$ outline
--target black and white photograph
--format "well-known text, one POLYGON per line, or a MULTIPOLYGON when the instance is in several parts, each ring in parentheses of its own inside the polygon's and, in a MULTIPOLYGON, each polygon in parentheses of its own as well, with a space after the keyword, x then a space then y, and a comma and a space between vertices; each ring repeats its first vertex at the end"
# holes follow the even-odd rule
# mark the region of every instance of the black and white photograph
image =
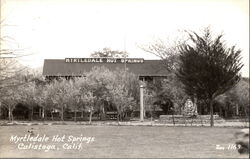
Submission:
POLYGON ((0 0, 0 158, 186 158, 249 158, 249 25, 249 0, 244 0, 0 0))

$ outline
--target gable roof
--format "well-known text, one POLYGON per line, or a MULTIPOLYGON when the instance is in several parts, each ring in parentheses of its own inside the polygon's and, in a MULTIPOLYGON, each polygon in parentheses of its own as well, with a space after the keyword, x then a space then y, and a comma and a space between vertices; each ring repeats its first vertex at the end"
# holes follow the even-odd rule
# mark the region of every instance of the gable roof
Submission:
MULTIPOLYGON (((68 63, 63 59, 45 59, 44 62, 43 71, 43 75, 46 76, 80 76, 87 72, 91 71, 92 68, 96 66, 103 66, 111 70, 114 70, 118 68, 120 69, 124 69, 126 64, 122 63, 68 63)), ((144 60, 144 62, 142 63, 127 63, 126 66, 129 72, 131 72, 139 76, 166 76, 167 72, 161 60, 144 60)))

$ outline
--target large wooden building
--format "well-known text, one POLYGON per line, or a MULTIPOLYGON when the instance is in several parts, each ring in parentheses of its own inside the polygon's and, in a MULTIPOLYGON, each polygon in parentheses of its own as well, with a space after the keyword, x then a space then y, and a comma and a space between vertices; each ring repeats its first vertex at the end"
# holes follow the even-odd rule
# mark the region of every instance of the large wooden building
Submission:
MULTIPOLYGON (((137 75, 138 79, 142 81, 153 82, 153 83, 157 80, 161 80, 167 77, 167 71, 162 60, 145 60, 141 58, 86 58, 67 58, 63 59, 44 59, 43 75, 47 80, 51 80, 60 77, 64 77, 67 79, 84 76, 85 73, 91 71, 95 67, 104 67, 112 71, 118 69, 122 70, 125 69, 129 72, 133 73, 137 75)), ((160 108, 159 112, 162 113, 162 111, 160 108)), ((136 111, 138 115, 139 110, 136 111)))
POLYGON ((128 58, 124 59, 118 58, 66 58, 64 59, 45 59, 44 61, 43 74, 46 78, 47 79, 52 79, 56 77, 70 77, 83 76, 85 72, 89 72, 94 67, 103 66, 109 69, 109 70, 122 69, 126 68, 128 71, 133 73, 137 75, 140 80, 147 80, 145 81, 152 80, 152 81, 156 78, 161 77, 159 78, 165 77, 167 76, 167 72, 162 61, 163 60, 146 60, 138 58, 128 58))

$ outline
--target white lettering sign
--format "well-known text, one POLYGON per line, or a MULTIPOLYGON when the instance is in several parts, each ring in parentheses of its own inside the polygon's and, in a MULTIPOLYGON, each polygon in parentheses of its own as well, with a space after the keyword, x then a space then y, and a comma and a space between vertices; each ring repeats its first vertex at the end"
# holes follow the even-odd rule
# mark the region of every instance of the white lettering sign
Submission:
POLYGON ((65 58, 65 62, 68 63, 144 63, 144 59, 140 58, 128 58, 124 59, 118 58, 65 58))

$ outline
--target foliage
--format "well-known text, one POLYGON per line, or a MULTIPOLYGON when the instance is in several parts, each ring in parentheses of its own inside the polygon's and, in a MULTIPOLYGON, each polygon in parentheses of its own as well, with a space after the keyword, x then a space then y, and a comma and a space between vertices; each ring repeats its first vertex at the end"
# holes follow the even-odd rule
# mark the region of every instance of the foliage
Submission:
POLYGON ((101 51, 96 51, 90 55, 92 56, 90 57, 96 57, 100 58, 98 57, 113 58, 123 58, 128 56, 128 53, 123 51, 112 50, 109 48, 103 48, 103 50, 101 51))
POLYGON ((17 88, 15 88, 11 87, 11 89, 6 89, 5 92, 5 96, 2 96, 1 100, 0 98, 1 105, 7 108, 8 110, 9 121, 13 121, 14 119, 13 115, 13 111, 18 103, 21 102, 22 96, 21 91, 17 88))
MULTIPOLYGON (((62 78, 58 80, 59 81, 55 80, 53 82, 53 86, 52 88, 54 93, 53 94, 51 99, 53 103, 56 107, 56 108, 60 109, 61 116, 61 120, 64 120, 64 112, 66 108, 70 106, 70 102, 72 101, 68 101, 69 97, 71 94, 70 90, 68 90, 69 85, 73 83, 68 83, 70 82, 63 78, 62 78)), ((46 99, 45 99, 41 101, 46 101, 46 99)), ((46 98, 46 93, 44 97, 46 98)))
POLYGON ((240 62, 241 57, 240 56, 241 50, 235 50, 235 46, 227 48, 221 40, 222 35, 217 36, 214 40, 211 39, 211 35, 210 30, 205 30, 205 34, 202 37, 195 33, 189 34, 191 41, 192 39, 193 44, 186 44, 181 47, 180 52, 181 67, 177 75, 178 75, 179 79, 183 82, 188 93, 193 95, 194 94, 201 98, 212 98, 221 94, 233 87, 239 80, 240 78, 239 72, 243 65, 240 62))
MULTIPOLYGON (((92 80, 88 78, 79 78, 75 80, 75 83, 76 89, 79 88, 79 93, 77 99, 78 103, 83 106, 82 111, 84 111, 84 110, 90 113, 89 118, 89 124, 91 124, 92 120, 92 116, 94 112, 98 110, 98 106, 96 104, 97 100, 97 96, 94 95, 94 93, 97 87, 97 85, 94 80, 92 80)), ((79 106, 78 108, 80 108, 79 106)))
POLYGON ((159 105, 162 109, 165 115, 166 114, 172 114, 174 113, 181 114, 183 103, 184 105, 184 101, 187 97, 186 93, 185 92, 183 84, 177 79, 174 73, 170 73, 167 78, 163 79, 155 79, 155 82, 153 83, 148 83, 147 85, 147 89, 149 89, 152 93, 154 101, 154 105, 159 105))
POLYGON ((4 102, 7 108, 12 111, 19 102, 26 106, 31 110, 31 120, 34 106, 38 106, 42 111, 41 118, 47 118, 46 114, 50 113, 53 121, 53 112, 58 111, 60 112, 61 121, 65 119, 65 111, 74 112, 75 122, 76 120, 76 112, 90 112, 89 124, 92 120, 92 116, 94 113, 105 114, 104 101, 110 103, 106 106, 118 112, 119 120, 124 120, 127 115, 136 109, 136 105, 139 101, 139 82, 136 76, 133 74, 123 70, 110 71, 104 67, 95 67, 90 72, 86 72, 85 76, 72 79, 58 78, 60 79, 45 82, 41 77, 27 76, 27 78, 33 78, 33 80, 26 80, 25 84, 21 85, 16 88, 19 91, 14 91, 14 89, 5 89, 9 91, 6 98, 1 97, 1 102, 4 102))
POLYGON ((32 121, 33 117, 33 109, 36 104, 37 106, 36 95, 37 90, 35 82, 30 82, 28 83, 27 83, 21 86, 20 87, 19 91, 21 92, 22 97, 20 102, 25 105, 31 110, 31 114, 30 118, 32 121))
POLYGON ((149 90, 145 89, 144 90, 144 102, 145 112, 148 111, 150 112, 151 121, 152 119, 154 114, 153 114, 155 110, 155 106, 154 104, 155 100, 154 96, 154 92, 150 92, 149 90))
POLYGON ((186 42, 186 37, 180 37, 164 39, 157 39, 152 42, 152 43, 141 47, 141 49, 158 57, 162 59, 162 64, 164 67, 168 72, 167 77, 162 81, 157 81, 156 83, 150 84, 147 86, 150 90, 154 92, 153 95, 154 93, 155 104, 160 105, 163 110, 164 114, 171 114, 175 112, 180 114, 182 106, 183 106, 184 100, 187 96, 185 92, 184 87, 180 80, 176 77, 176 72, 180 66, 179 52, 179 48, 182 44, 186 42))
MULTIPOLYGON (((133 78, 128 78, 128 75, 126 75, 127 73, 120 70, 116 70, 112 76, 110 76, 109 82, 107 85, 107 87, 109 94, 111 102, 114 104, 117 110, 118 116, 118 122, 120 118, 122 120, 125 118, 126 112, 132 111, 136 104, 136 100, 135 99, 132 95, 134 91, 130 88, 133 88, 130 86, 129 88, 129 85, 135 83, 133 82, 133 78)), ((132 89, 139 89, 138 87, 136 88, 135 87, 132 89)))
POLYGON ((217 97, 216 98, 216 102, 220 104, 220 106, 225 108, 227 105, 231 105, 233 109, 234 108, 235 108, 237 104, 241 110, 242 110, 240 115, 247 116, 249 116, 249 83, 247 80, 241 79, 238 84, 230 90, 221 95, 217 97))
POLYGON ((185 91, 184 86, 177 78, 175 74, 174 73, 170 73, 172 74, 169 74, 168 78, 164 79, 163 84, 163 89, 166 95, 169 99, 170 100, 174 103, 175 103, 177 107, 174 107, 173 110, 174 111, 179 113, 180 115, 182 112, 182 108, 184 104, 185 100, 187 97, 188 96, 185 91))
POLYGON ((230 98, 232 98, 232 100, 241 106, 249 109, 249 80, 247 81, 242 79, 235 87, 228 92, 229 95, 230 93, 230 98))

